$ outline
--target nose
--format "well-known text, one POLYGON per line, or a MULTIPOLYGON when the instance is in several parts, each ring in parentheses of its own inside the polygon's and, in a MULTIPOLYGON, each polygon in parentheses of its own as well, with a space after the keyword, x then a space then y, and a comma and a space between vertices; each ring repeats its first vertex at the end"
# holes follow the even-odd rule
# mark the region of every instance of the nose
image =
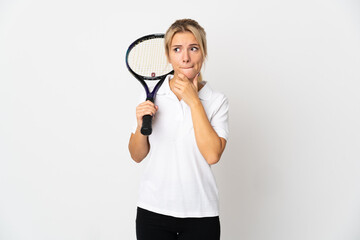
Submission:
POLYGON ((187 51, 184 51, 183 54, 183 62, 186 63, 190 62, 190 57, 187 51))

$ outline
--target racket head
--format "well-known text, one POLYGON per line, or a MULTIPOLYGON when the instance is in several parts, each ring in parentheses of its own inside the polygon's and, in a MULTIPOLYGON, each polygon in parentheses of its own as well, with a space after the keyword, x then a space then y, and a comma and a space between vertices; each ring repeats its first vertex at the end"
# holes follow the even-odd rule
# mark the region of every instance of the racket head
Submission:
POLYGON ((157 80, 164 79, 168 74, 172 74, 173 70, 171 65, 168 61, 165 53, 164 34, 152 34, 144 36, 134 41, 129 47, 126 53, 126 65, 131 74, 141 81, 146 80, 157 80))

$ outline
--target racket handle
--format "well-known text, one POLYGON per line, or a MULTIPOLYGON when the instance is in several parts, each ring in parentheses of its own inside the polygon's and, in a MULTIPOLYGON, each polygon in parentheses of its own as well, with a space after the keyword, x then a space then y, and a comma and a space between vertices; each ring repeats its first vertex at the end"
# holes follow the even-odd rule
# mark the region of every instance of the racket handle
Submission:
POLYGON ((146 136, 151 135, 152 131, 152 118, 154 118, 150 115, 145 115, 144 117, 143 115, 143 120, 141 130, 141 134, 145 135, 146 136))

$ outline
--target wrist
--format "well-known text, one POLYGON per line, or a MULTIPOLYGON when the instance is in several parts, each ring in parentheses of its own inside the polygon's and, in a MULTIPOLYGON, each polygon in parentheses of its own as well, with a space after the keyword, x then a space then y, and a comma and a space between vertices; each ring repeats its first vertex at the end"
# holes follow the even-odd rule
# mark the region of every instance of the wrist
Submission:
POLYGON ((195 109, 202 106, 201 100, 198 98, 194 100, 194 102, 193 100, 189 106, 191 109, 195 109))
POLYGON ((144 136, 144 137, 146 136, 142 135, 141 130, 141 126, 138 126, 136 129, 135 134, 142 136, 144 136))

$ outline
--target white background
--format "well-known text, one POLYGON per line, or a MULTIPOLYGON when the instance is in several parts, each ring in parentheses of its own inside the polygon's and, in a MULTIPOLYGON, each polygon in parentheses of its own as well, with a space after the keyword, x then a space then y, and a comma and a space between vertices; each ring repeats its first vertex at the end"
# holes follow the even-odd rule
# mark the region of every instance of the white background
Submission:
POLYGON ((0 240, 46 240, 50 239, 89 240, 135 239, 135 218, 138 183, 145 162, 138 165, 131 160, 127 148, 136 100, 143 89, 127 71, 124 60, 127 47, 135 39, 145 34, 164 32, 174 20, 187 17, 196 19, 207 30, 209 55, 203 74, 214 88, 226 94, 230 101, 230 139, 221 161, 213 167, 220 192, 222 240, 356 240, 360 239, 360 30, 360 2, 356 0, 313 0, 293 1, 277 0, 167 1, 96 1, 74 0, 55 1, 37 0, 0 0, 0 240))

